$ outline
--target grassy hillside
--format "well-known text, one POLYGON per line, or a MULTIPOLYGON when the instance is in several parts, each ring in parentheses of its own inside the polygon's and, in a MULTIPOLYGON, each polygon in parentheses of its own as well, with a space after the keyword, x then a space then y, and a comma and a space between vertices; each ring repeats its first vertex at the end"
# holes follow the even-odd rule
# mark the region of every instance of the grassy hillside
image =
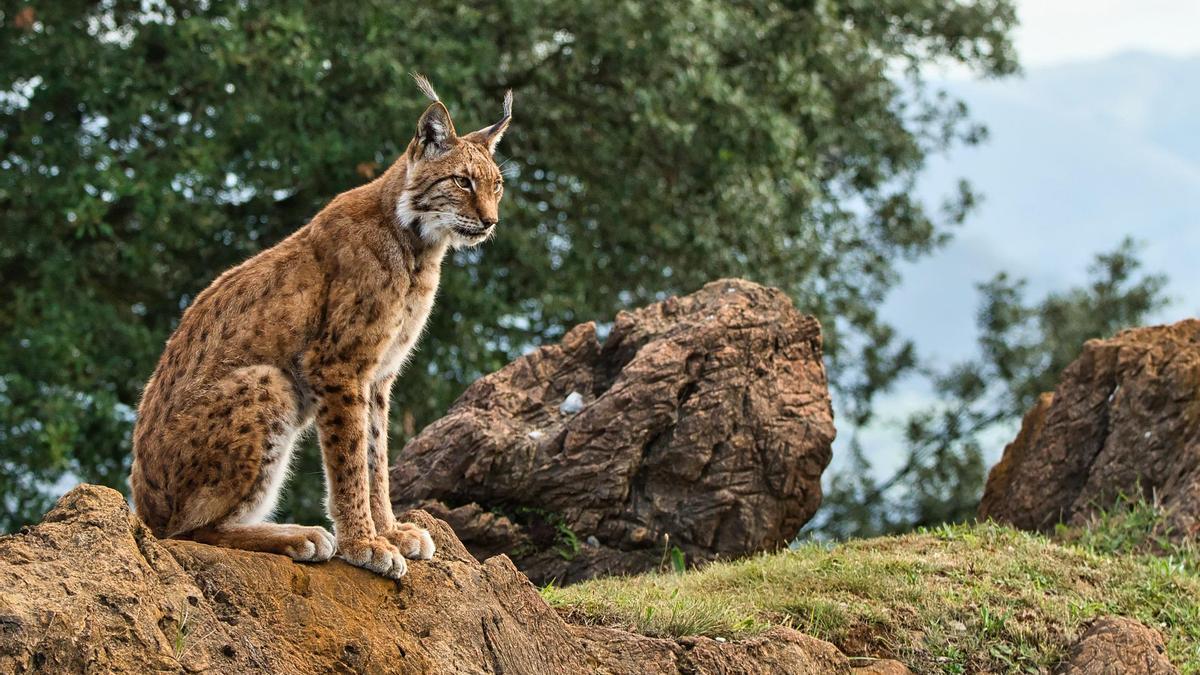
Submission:
POLYGON ((1118 516, 1104 516, 1088 528, 1049 538, 991 524, 947 526, 914 534, 848 542, 835 545, 805 544, 795 549, 680 574, 664 573, 593 581, 563 588, 548 587, 542 592, 549 602, 578 622, 628 626, 649 634, 735 637, 760 631, 769 625, 786 625, 830 641, 852 656, 894 657, 920 672, 1033 672, 1056 665, 1083 623, 1093 617, 1110 613, 1136 618, 1163 631, 1172 661, 1185 673, 1200 673, 1200 571, 1194 546, 1171 544, 1160 536, 1161 518, 1147 505, 1137 505, 1118 516))

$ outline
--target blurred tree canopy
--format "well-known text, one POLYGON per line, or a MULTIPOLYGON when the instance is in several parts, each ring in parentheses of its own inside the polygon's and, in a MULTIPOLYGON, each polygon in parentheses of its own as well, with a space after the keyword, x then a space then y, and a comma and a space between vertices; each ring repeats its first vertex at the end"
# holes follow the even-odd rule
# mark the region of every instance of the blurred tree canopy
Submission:
MULTIPOLYGON (((185 305, 219 272, 299 228, 335 195, 372 177, 403 151, 425 102, 407 78, 411 69, 429 74, 463 130, 495 121, 504 89, 516 90, 515 124, 501 146, 511 174, 499 237, 485 248, 453 257, 427 337, 395 392, 393 443, 440 414, 468 382, 583 320, 610 318, 617 309, 693 289, 718 276, 738 275, 783 288, 825 323, 831 371, 856 423, 868 419, 872 395, 912 363, 911 349, 876 317, 876 307, 896 279, 895 260, 920 256, 940 243, 973 203, 968 186, 947 197, 944 211, 929 214, 910 194, 927 154, 984 137, 961 104, 925 84, 921 69, 932 62, 957 62, 986 77, 1017 70, 1009 33, 1015 22, 1012 0, 693 0, 682 2, 503 0, 492 2, 368 0, 356 3, 142 0, 6 2, 0 4, 0 367, 0 530, 40 516, 63 480, 85 480, 125 488, 132 415, 142 386, 185 305)), ((312 520, 323 491, 309 452, 284 515, 312 520)))
POLYGON ((1156 311, 1167 305, 1165 276, 1143 272, 1134 243, 1128 239, 1113 251, 1095 256, 1087 284, 1048 295, 1034 302, 1026 298, 1026 282, 1001 274, 979 286, 981 304, 977 315, 979 354, 975 359, 944 369, 923 367, 937 402, 903 419, 903 446, 908 448, 904 465, 887 480, 877 481, 856 438, 851 440, 852 461, 848 468, 833 475, 819 518, 810 525, 810 531, 828 538, 868 537, 975 518, 985 480, 984 448, 1002 446, 1014 437, 1020 420, 1042 393, 1054 391, 1062 371, 1078 357, 1086 340, 1109 337, 1121 330, 1142 324, 1156 311))

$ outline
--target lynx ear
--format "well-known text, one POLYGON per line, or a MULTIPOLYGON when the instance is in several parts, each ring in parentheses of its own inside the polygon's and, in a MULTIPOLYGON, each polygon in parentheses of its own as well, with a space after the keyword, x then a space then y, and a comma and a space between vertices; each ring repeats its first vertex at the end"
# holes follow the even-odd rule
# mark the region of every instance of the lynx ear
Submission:
POLYGON ((503 103, 503 116, 497 123, 471 133, 462 138, 483 145, 488 148, 489 152, 494 153, 499 142, 510 124, 512 117, 512 106, 513 96, 512 91, 507 90, 503 103))
POLYGON ((417 148, 416 158, 427 159, 439 156, 449 150, 456 138, 455 130, 448 111, 440 101, 431 104, 422 115, 418 122, 415 140, 417 148))

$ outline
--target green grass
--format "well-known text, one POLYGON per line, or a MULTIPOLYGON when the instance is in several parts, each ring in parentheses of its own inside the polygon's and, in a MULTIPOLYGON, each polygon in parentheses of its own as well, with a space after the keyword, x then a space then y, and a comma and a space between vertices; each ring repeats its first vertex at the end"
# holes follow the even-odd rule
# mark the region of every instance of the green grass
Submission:
POLYGON ((544 598, 575 622, 624 626, 647 634, 667 636, 703 635, 733 638, 758 632, 772 625, 785 625, 833 642, 849 655, 898 658, 917 672, 1034 672, 1055 667, 1084 622, 1097 615, 1114 614, 1131 617, 1160 629, 1167 639, 1170 658, 1184 673, 1200 673, 1200 577, 1193 545, 1178 545, 1161 538, 1161 513, 1137 503, 1120 514, 1104 514, 1090 527, 1061 534, 1058 541, 992 524, 945 526, 919 533, 827 545, 810 542, 788 551, 717 564, 684 574, 664 573, 596 580, 562 588, 546 587, 544 598))
POLYGON ((1121 493, 1115 508, 1100 511, 1086 527, 1073 528, 1060 525, 1055 533, 1057 540, 1081 546, 1095 552, 1128 555, 1149 554, 1161 559, 1164 564, 1176 565, 1189 572, 1200 573, 1200 542, 1193 538, 1179 538, 1171 527, 1161 506, 1144 499, 1133 499, 1121 493))

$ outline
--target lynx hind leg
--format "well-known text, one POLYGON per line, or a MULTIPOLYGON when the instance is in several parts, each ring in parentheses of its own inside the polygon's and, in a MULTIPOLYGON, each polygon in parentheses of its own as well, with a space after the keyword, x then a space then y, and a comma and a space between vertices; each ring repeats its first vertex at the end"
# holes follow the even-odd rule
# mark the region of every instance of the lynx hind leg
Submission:
POLYGON ((383 533, 383 536, 396 546, 403 556, 412 559, 430 560, 434 556, 435 546, 429 532, 412 523, 398 523, 390 531, 383 533))
POLYGON ((204 423, 192 428, 200 432, 190 440, 188 456, 178 463, 176 485, 182 486, 172 530, 188 538, 205 543, 248 550, 276 553, 300 560, 328 560, 334 549, 332 534, 322 528, 260 523, 275 508, 288 468, 292 447, 299 430, 299 402, 291 382, 279 369, 271 366, 252 366, 236 370, 218 385, 209 401, 192 411, 192 418, 204 423))
POLYGON ((317 562, 329 560, 337 548, 333 535, 321 527, 267 523, 247 524, 237 523, 199 529, 192 533, 192 539, 202 543, 239 549, 284 555, 298 561, 317 562))

